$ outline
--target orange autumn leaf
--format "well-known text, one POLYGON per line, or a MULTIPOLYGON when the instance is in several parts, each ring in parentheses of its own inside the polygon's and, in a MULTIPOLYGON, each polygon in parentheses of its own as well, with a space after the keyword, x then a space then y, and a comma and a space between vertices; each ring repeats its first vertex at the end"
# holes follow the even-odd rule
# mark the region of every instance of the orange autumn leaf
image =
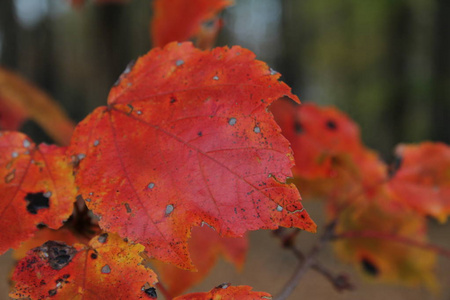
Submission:
POLYGON ((154 47, 160 47, 164 46, 170 42, 177 41, 185 41, 196 35, 202 31, 201 27, 202 23, 214 18, 219 12, 233 3, 233 0, 155 0, 153 6, 154 16, 151 25, 152 40, 154 47))
POLYGON ((189 252, 192 260, 198 271, 194 272, 181 269, 169 264, 158 261, 153 262, 161 282, 163 283, 169 294, 175 296, 179 295, 204 279, 215 264, 219 256, 224 256, 227 260, 231 262, 239 269, 242 268, 248 248, 248 242, 247 237, 239 238, 231 238, 221 237, 212 229, 207 226, 193 228, 192 235, 189 241, 189 252))
POLYGON ((294 106, 291 101, 278 101, 270 107, 284 134, 290 142, 293 149, 296 162, 294 169, 295 182, 304 195, 317 196, 326 196, 329 200, 342 207, 349 204, 354 195, 362 193, 372 193, 377 190, 378 185, 387 180, 387 167, 378 157, 376 153, 364 147, 360 139, 359 130, 356 124, 340 111, 332 107, 320 107, 311 103, 294 106))
POLYGON ((294 162, 288 142, 282 135, 272 116, 266 109, 272 102, 285 95, 297 100, 288 86, 278 80, 280 74, 272 74, 266 64, 256 60, 253 53, 240 47, 218 48, 211 51, 201 51, 193 47, 191 43, 171 43, 163 49, 156 48, 138 60, 134 66, 127 69, 110 92, 108 106, 98 108, 76 127, 71 147, 72 154, 83 158, 76 173, 76 179, 82 195, 90 209, 101 218, 99 225, 103 228, 145 245, 148 252, 157 259, 188 269, 193 269, 186 244, 192 227, 207 223, 223 236, 238 237, 250 230, 271 229, 283 226, 315 231, 316 226, 302 206, 298 190, 286 181, 294 162))
POLYGON ((156 298, 156 292, 153 286, 157 281, 156 276, 153 271, 142 264, 143 260, 140 254, 145 248, 139 244, 128 244, 115 235, 104 234, 93 238, 88 245, 76 244, 71 246, 58 242, 50 241, 28 252, 27 256, 18 263, 12 278, 15 283, 14 290, 9 294, 14 300, 28 297, 32 299, 78 299, 91 300, 114 299, 143 299, 156 298))
POLYGON ((434 252, 419 248, 415 244, 427 243, 426 219, 421 216, 396 199, 384 185, 373 199, 368 199, 363 194, 356 204, 346 208, 340 215, 337 231, 337 236, 343 236, 335 241, 335 249, 340 259, 353 264, 370 278, 374 280, 386 282, 394 282, 411 286, 423 285, 432 290, 437 288, 434 272, 437 260, 434 252), (411 240, 411 244, 405 243, 404 240, 411 240), (394 238, 383 238, 385 236, 394 238))
POLYGON ((284 100, 273 104, 270 109, 281 128, 283 133, 290 142, 295 155, 296 164, 293 170, 294 175, 297 176, 311 179, 322 178, 327 178, 335 176, 333 165, 336 156, 346 156, 360 152, 363 148, 360 138, 359 129, 355 123, 344 114, 333 107, 320 107, 312 103, 307 103, 295 106, 289 101, 284 100))
POLYGON ((74 127, 73 123, 59 105, 48 95, 18 75, 0 67, 0 114, 0 125, 2 129, 17 130, 26 117, 33 120, 43 128, 49 136, 62 145, 66 145, 69 143, 74 127))
POLYGON ((442 143, 437 143, 425 142, 418 145, 401 145, 397 147, 396 154, 400 162, 399 168, 395 173, 389 182, 389 186, 399 199, 422 214, 432 216, 444 223, 450 213, 450 147, 442 143))
POLYGON ((74 184, 73 169, 71 162, 66 155, 66 149, 43 144, 36 146, 26 135, 16 132, 1 132, 0 137, 0 176, 1 180, 0 185, 0 227, 9 229, 0 231, 0 253, 4 253, 10 248, 17 248, 21 242, 27 240, 38 230, 36 226, 42 223, 53 229, 57 229, 62 226, 64 221, 71 215, 76 194, 76 189, 74 184))
POLYGON ((228 284, 223 284, 207 292, 201 292, 188 294, 174 298, 174 300, 225 300, 223 299, 232 300, 253 300, 268 299, 272 299, 271 295, 265 292, 258 292, 252 291, 252 287, 248 286, 231 286, 228 284))

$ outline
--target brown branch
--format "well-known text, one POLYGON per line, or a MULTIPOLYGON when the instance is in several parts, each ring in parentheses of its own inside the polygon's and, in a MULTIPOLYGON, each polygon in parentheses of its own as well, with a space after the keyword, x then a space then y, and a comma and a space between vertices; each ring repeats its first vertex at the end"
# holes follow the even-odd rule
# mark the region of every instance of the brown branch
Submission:
POLYGON ((318 255, 325 245, 335 237, 334 232, 336 224, 335 220, 325 227, 325 231, 318 242, 317 242, 306 256, 294 246, 290 239, 286 239, 285 236, 277 235, 282 238, 283 245, 291 250, 300 261, 300 262, 289 281, 286 284, 279 295, 274 299, 279 300, 283 300, 287 299, 297 286, 300 280, 307 272, 310 268, 318 272, 328 279, 338 291, 347 290, 354 288, 349 281, 347 276, 343 274, 337 275, 332 274, 328 269, 319 263, 316 259, 318 255), (291 242, 286 243, 287 240, 291 242))
POLYGON ((410 246, 415 247, 434 252, 445 257, 450 258, 450 250, 443 248, 440 246, 428 243, 415 240, 409 238, 396 235, 384 232, 370 231, 347 231, 342 233, 335 235, 334 239, 355 238, 370 238, 383 240, 387 240, 395 242, 404 244, 410 246))

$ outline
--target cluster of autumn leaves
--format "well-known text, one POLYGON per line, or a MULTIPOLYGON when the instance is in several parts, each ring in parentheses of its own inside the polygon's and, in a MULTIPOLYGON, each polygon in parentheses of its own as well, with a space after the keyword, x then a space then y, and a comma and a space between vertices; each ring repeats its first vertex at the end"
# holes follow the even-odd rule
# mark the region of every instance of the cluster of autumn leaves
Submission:
MULTIPOLYGON (((398 165, 391 170, 372 152, 362 145, 356 125, 334 108, 320 108, 311 104, 294 107, 284 100, 273 102, 286 96, 298 102, 288 86, 278 80, 280 75, 261 62, 248 50, 238 47, 202 51, 187 43, 171 43, 162 48, 156 48, 128 67, 111 90, 106 106, 98 108, 77 125, 69 142, 70 124, 58 110, 50 110, 62 120, 53 137, 68 147, 36 145, 26 135, 6 130, 0 134, 0 176, 5 179, 0 185, 0 226, 9 229, 0 233, 0 254, 11 248, 21 248, 14 254, 20 261, 12 278, 17 283, 11 297, 16 298, 28 297, 39 299, 47 297, 66 299, 78 294, 87 299, 101 299, 109 296, 112 290, 118 298, 156 298, 156 276, 146 263, 148 256, 155 258, 154 266, 170 294, 178 295, 204 277, 220 254, 239 266, 244 262, 247 242, 243 235, 250 230, 294 227, 315 232, 316 226, 303 208, 297 188, 286 180, 294 173, 295 183, 304 195, 326 196, 329 218, 338 220, 336 249, 345 260, 354 262, 379 277, 433 286, 434 253, 426 250, 426 215, 444 221, 450 211, 450 151, 447 145, 427 143, 417 146, 398 147, 398 165), (74 230, 73 221, 80 213, 72 208, 78 194, 77 208, 85 204, 99 219, 86 231, 74 230), (179 269, 199 270, 193 273, 179 269)), ((207 1, 186 5, 186 1, 177 1, 181 10, 173 9, 174 1, 155 1, 153 35, 154 45, 162 46, 173 40, 184 40, 196 35, 197 43, 209 48, 221 23, 217 18, 205 28, 201 23, 212 18, 231 1, 207 1), (183 11, 183 19, 177 13, 183 11)), ((25 83, 8 81, 13 76, 5 76, 7 91, 0 96, 20 118, 2 124, 2 128, 14 128, 26 117, 42 118, 46 111, 28 109, 38 94, 25 83), (19 102, 20 111, 13 107, 19 102)), ((249 287, 224 284, 206 293, 189 294, 175 299, 212 299, 221 298, 258 299, 271 297, 266 293, 252 292, 249 287)))
POLYGON ((296 164, 293 170, 296 183, 303 196, 325 198, 328 217, 332 220, 337 219, 337 239, 335 248, 340 257, 345 261, 352 262, 372 276, 389 281, 395 281, 413 285, 423 284, 432 289, 438 287, 434 274, 437 252, 427 245, 427 217, 432 217, 444 224, 450 212, 450 147, 442 143, 425 142, 417 145, 399 145, 396 149, 394 162, 389 166, 378 158, 376 153, 366 148, 361 141, 358 126, 341 112, 331 107, 322 108, 310 103, 295 107, 287 101, 279 101, 270 107, 294 151, 296 164))

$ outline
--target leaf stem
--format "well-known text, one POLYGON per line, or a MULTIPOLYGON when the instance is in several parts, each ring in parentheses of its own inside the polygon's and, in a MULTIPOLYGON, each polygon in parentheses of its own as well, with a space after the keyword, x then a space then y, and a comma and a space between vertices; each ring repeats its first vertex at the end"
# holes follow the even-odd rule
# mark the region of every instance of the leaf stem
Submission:
POLYGON ((291 243, 286 243, 284 238, 284 246, 290 248, 299 260, 300 262, 293 274, 280 293, 274 300, 286 300, 292 293, 294 291, 300 280, 307 272, 311 268, 323 275, 329 280, 338 291, 353 289, 353 285, 349 282, 349 278, 344 274, 334 275, 324 266, 318 262, 316 258, 325 245, 334 238, 335 234, 334 232, 337 223, 335 220, 325 227, 325 231, 319 240, 306 256, 291 243))
POLYGON ((342 233, 337 234, 333 237, 336 239, 363 238, 370 238, 383 240, 387 240, 415 247, 434 252, 450 259, 450 250, 437 245, 415 240, 397 235, 384 232, 372 231, 347 231, 342 233))

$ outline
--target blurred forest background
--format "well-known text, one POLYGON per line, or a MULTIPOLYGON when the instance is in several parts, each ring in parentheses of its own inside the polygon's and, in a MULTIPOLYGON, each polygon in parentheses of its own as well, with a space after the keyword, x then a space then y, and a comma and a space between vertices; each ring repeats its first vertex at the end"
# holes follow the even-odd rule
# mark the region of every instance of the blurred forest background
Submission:
MULTIPOLYGON (((383 157, 389 160, 395 144, 402 142, 416 142, 427 140, 450 142, 450 1, 444 0, 379 0, 375 1, 357 0, 236 0, 236 5, 223 12, 225 24, 218 41, 219 45, 241 45, 250 49, 280 73, 301 100, 334 105, 347 113, 361 126, 363 139, 370 147, 380 151, 383 157)), ((0 5, 0 64, 18 72, 48 92, 64 106, 75 121, 80 121, 94 108, 105 103, 109 89, 129 62, 150 49, 149 23, 152 13, 150 0, 131 0, 126 5, 114 4, 96 5, 89 1, 78 9, 73 9, 67 0, 1 0, 0 5)), ((33 124, 27 123, 23 129, 38 140, 47 140, 33 124)))
MULTIPOLYGON (((225 23, 217 45, 240 45, 254 51, 258 57, 283 75, 282 79, 291 86, 301 100, 334 105, 345 112, 361 126, 362 138, 368 146, 379 151, 389 163, 395 144, 402 142, 419 142, 425 140, 450 142, 450 0, 235 0, 236 4, 222 13, 225 23)), ((150 0, 131 0, 125 4, 109 4, 97 5, 90 1, 78 9, 71 7, 68 0, 0 0, 0 65, 15 71, 36 84, 58 100, 74 121, 80 121, 97 106, 104 105, 110 88, 130 61, 148 52, 151 47, 149 35, 149 23, 152 13, 150 0)), ((197 290, 208 290, 222 280, 251 285, 256 289, 276 293, 287 280, 291 273, 285 269, 297 263, 290 253, 281 251, 276 242, 265 232, 256 232, 251 235, 252 247, 244 274, 238 276, 229 265, 221 263, 212 276, 197 290)), ((378 299, 387 295, 392 299, 436 299, 424 290, 409 290, 363 283, 357 275, 351 277, 361 289, 352 294, 351 299, 378 299)), ((347 294, 339 296, 319 275, 311 273, 302 282, 293 298, 334 299, 348 299, 347 294)), ((29 121, 21 129, 38 141, 52 142, 37 125, 29 121)), ((450 248, 447 229, 432 223, 432 240, 442 241, 450 248)), ((323 207, 318 203, 308 204, 308 210, 319 225, 323 220, 323 207)), ((3 256, 0 267, 3 271, 0 298, 6 293, 6 275, 12 262, 3 256)), ((444 285, 449 282, 450 261, 446 260, 440 264, 438 275, 444 285)), ((341 270, 343 266, 332 259, 331 248, 321 256, 331 269, 341 270)), ((306 235, 303 242, 308 246, 318 236, 306 235)), ((450 297, 448 286, 440 296, 450 297)), ((344 270, 352 272, 347 266, 344 270)))

